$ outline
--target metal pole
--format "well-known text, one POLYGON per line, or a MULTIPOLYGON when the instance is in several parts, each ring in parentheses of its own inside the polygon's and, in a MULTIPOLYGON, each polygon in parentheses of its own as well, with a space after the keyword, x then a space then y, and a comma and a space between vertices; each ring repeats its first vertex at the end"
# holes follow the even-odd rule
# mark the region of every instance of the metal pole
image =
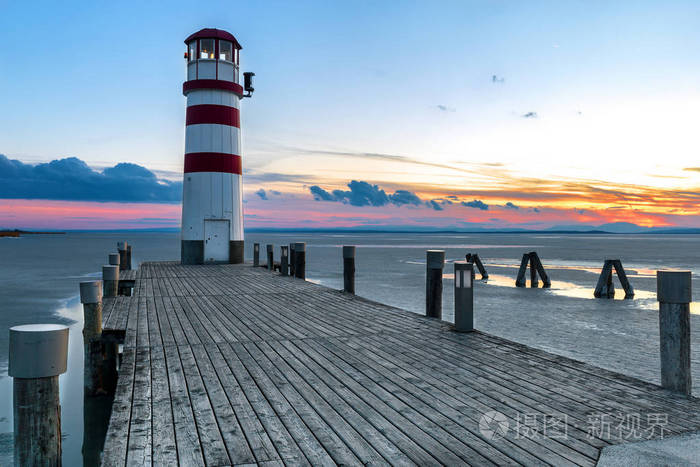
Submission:
POLYGON ((281 246, 280 267, 280 272, 282 276, 287 276, 288 274, 288 246, 281 246))
POLYGON ((293 277, 295 276, 295 266, 296 262, 295 253, 295 243, 290 243, 289 246, 289 275, 293 277))
POLYGON ((690 350, 690 308, 689 304, 692 300, 690 271, 657 271, 657 299, 659 303, 659 320, 661 375, 661 382, 663 387, 689 395, 692 393, 690 350))
POLYGON ((442 277, 445 259, 445 252, 442 250, 427 250, 426 285, 426 316, 442 319, 442 289, 443 291, 442 277))
POLYGON ((473 301, 473 286, 474 268, 472 263, 460 261, 454 262, 454 298, 455 320, 455 330, 459 332, 469 332, 474 330, 473 301))
POLYGON ((61 466, 61 412, 59 392, 59 375, 66 372, 69 331, 67 326, 52 324, 34 324, 17 326, 10 328, 9 363, 8 373, 13 379, 14 451, 14 465, 19 466, 61 466))
POLYGON ((271 271, 273 270, 274 266, 274 254, 273 250, 274 246, 271 244, 267 244, 267 269, 271 271))
POLYGON ((355 258, 356 246, 343 246, 342 250, 343 260, 344 282, 344 292, 354 294, 355 292, 355 258))
POLYGON ((298 242, 294 244, 295 266, 295 278, 305 279, 305 257, 306 243, 302 242, 298 242))

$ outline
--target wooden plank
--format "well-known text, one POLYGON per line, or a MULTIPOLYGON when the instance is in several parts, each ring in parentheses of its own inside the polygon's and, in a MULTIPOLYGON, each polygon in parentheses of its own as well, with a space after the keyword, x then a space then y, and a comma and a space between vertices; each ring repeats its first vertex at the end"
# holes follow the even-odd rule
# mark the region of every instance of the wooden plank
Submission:
POLYGON ((202 444, 200 440, 190 400, 186 381, 177 348, 173 345, 164 348, 172 408, 178 459, 180 465, 186 465, 201 466, 205 465, 202 450, 202 444))
POLYGON ((252 377, 279 418, 285 426, 311 464, 316 465, 333 463, 332 458, 319 441, 299 417, 293 408, 279 390, 267 376, 254 359, 248 353, 241 343, 234 343, 229 345, 252 377))
POLYGON ((231 371, 244 393, 251 406, 255 411, 260 421, 274 445, 281 459, 286 462, 292 462, 304 464, 308 464, 308 460, 280 418, 275 412, 270 403, 263 394, 257 383, 229 344, 224 343, 219 345, 222 354, 231 371))
POLYGON ((119 377, 112 406, 109 425, 105 440, 103 452, 103 466, 108 467, 124 466, 127 460, 129 433, 129 428, 131 417, 136 349, 125 347, 119 372, 119 377))

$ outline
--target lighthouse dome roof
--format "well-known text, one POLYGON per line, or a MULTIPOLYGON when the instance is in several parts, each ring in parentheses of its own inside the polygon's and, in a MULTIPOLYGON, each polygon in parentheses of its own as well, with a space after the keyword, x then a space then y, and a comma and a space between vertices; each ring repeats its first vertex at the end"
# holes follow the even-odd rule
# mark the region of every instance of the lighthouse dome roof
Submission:
POLYGON ((234 44, 237 49, 242 49, 242 47, 236 39, 232 34, 224 30, 212 28, 204 28, 190 35, 184 42, 187 43, 195 39, 199 39, 203 38, 210 39, 208 38, 220 39, 230 41, 234 44))

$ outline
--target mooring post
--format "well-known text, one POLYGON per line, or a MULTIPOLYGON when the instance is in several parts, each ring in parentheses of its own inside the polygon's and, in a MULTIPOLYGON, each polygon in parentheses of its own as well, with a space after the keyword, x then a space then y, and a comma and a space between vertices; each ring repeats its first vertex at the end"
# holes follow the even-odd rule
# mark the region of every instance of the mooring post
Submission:
POLYGON ((103 355, 101 338, 102 334, 102 285, 101 281, 80 282, 80 300, 83 305, 84 317, 83 335, 84 347, 84 392, 86 396, 93 396, 105 393, 102 384, 102 371, 103 355))
POLYGON ((692 389, 690 361, 690 308, 689 304, 692 300, 690 271, 657 271, 657 299, 659 303, 659 324, 661 371, 661 382, 663 387, 686 394, 691 395, 692 389))
POLYGON ((305 279, 305 255, 306 243, 302 242, 297 242, 294 244, 295 270, 295 278, 305 279))
POLYGON ((126 260, 127 262, 125 270, 131 270, 132 268, 132 245, 128 243, 126 251, 126 260))
POLYGON ((120 266, 120 255, 117 253, 113 253, 108 255, 108 263, 109 265, 113 265, 120 266))
POLYGON ((296 262, 295 251, 295 243, 290 243, 289 246, 289 275, 293 277, 295 276, 295 266, 296 262))
POLYGON ((474 267, 472 263, 460 261, 454 262, 454 303, 455 315, 454 322, 455 326, 454 329, 459 332, 469 332, 474 330, 473 297, 473 279, 474 267))
POLYGON ((120 264, 119 269, 122 270, 126 270, 127 262, 127 242, 118 242, 117 245, 118 252, 120 256, 120 264))
POLYGON ((443 289, 442 278, 445 259, 445 254, 444 250, 427 250, 426 273, 426 316, 442 319, 442 293, 443 289))
POLYGON ((275 247, 271 244, 267 244, 266 248, 267 250, 267 269, 271 271, 274 269, 274 253, 273 248, 275 247))
POLYGON ((120 266, 112 265, 104 265, 102 268, 103 292, 103 297, 116 297, 118 294, 119 274, 120 266))
POLYGON ((280 272, 282 276, 287 276, 288 274, 288 246, 281 246, 280 261, 280 272))
POLYGON ((253 265, 254 267, 258 267, 259 265, 260 247, 259 243, 254 243, 253 248, 253 265))
POLYGON ((34 324, 10 327, 8 375, 13 378, 14 452, 14 465, 19 466, 61 466, 61 410, 59 394, 59 375, 66 372, 69 331, 67 326, 52 324, 34 324))
POLYGON ((344 282, 344 292, 354 294, 355 292, 355 256, 356 246, 342 246, 344 282))

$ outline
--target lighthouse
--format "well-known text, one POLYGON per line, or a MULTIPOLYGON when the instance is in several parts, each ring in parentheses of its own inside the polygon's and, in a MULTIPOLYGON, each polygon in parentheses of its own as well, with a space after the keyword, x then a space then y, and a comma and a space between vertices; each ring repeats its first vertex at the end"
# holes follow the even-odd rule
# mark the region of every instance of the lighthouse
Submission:
POLYGON ((244 245, 242 194, 242 174, 240 120, 240 102, 243 97, 250 97, 253 91, 252 80, 253 73, 244 73, 244 86, 239 85, 239 71, 241 46, 233 35, 220 29, 203 29, 186 38, 187 79, 183 84, 183 93, 187 100, 186 117, 181 245, 181 264, 226 263, 243 263, 244 245))

